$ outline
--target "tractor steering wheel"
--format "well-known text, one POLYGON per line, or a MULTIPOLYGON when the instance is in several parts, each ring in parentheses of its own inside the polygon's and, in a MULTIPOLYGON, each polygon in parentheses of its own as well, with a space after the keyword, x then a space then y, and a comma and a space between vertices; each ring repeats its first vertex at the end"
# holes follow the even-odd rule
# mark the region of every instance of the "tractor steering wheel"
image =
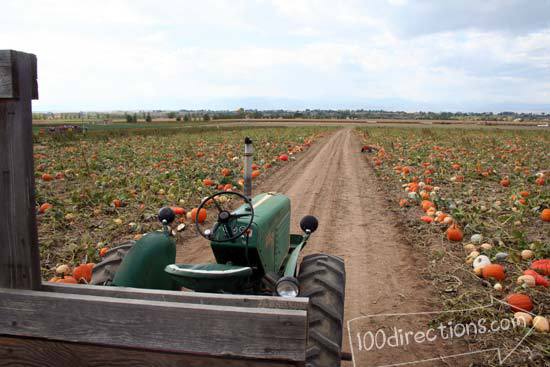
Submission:
POLYGON ((204 199, 199 206, 196 213, 200 213, 201 209, 211 202, 214 204, 218 211, 218 216, 217 221, 211 229, 207 229, 203 231, 199 221, 199 215, 197 214, 195 218, 195 223, 197 230, 201 236, 211 241, 214 240, 217 242, 232 241, 244 234, 252 225, 254 217, 254 209, 250 200, 245 196, 239 193, 230 191, 222 191, 214 194, 204 199), (230 195, 237 196, 245 202, 245 213, 239 214, 233 214, 229 211, 224 209, 220 202, 215 198, 224 195, 230 195), (230 225, 231 222, 239 218, 249 216, 251 217, 246 226, 241 226, 235 235, 230 225), (217 231, 221 225, 224 234, 222 238, 216 235, 217 239, 214 238, 217 231))

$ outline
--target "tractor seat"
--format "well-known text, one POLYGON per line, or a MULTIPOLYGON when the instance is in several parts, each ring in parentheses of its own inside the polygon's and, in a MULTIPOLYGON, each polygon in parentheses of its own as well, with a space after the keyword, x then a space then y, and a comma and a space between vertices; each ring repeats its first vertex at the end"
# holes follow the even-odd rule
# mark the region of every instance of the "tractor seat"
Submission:
POLYGON ((252 267, 230 265, 213 263, 209 263, 207 264, 173 264, 166 266, 165 271, 175 278, 209 279, 240 278, 250 276, 252 273, 252 267))

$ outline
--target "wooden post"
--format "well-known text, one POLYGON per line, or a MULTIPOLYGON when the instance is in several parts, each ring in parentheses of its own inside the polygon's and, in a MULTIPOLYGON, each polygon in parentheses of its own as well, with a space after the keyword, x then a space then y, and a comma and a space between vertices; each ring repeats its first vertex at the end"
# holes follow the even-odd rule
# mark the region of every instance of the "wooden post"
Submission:
POLYGON ((39 289, 41 285, 40 264, 35 213, 34 176, 32 136, 32 108, 31 101, 38 98, 36 55, 10 50, 0 50, 0 288, 39 289))

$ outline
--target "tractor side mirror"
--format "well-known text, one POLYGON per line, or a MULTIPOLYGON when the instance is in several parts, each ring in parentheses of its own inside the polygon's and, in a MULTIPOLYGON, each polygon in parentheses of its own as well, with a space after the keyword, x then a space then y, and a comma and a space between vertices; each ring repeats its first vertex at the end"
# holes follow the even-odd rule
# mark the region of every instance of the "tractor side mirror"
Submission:
POLYGON ((164 225, 167 225, 171 223, 175 220, 175 214, 173 210, 169 207, 164 207, 159 210, 158 217, 159 221, 164 225))
POLYGON ((318 221, 316 217, 309 215, 306 216, 301 219, 300 223, 300 227, 304 232, 308 233, 312 233, 316 231, 318 227, 318 221))

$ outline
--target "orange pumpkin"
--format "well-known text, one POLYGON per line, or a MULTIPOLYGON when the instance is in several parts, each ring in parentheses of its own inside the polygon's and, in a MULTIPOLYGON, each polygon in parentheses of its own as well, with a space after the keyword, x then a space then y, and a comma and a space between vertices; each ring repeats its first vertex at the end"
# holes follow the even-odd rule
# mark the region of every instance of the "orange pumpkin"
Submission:
POLYGON ((550 210, 548 207, 541 212, 540 218, 545 222, 550 222, 550 210))
POLYGON ((284 154, 283 154, 279 156, 278 159, 280 161, 288 161, 288 155, 284 154))
POLYGON ((463 234, 459 227, 454 223, 446 230, 447 238, 450 241, 460 242, 463 238, 463 234))
POLYGON ((179 215, 185 215, 186 213, 185 209, 181 207, 173 206, 171 208, 174 213, 174 214, 179 215))
POLYGON ((504 178, 500 181, 500 185, 504 187, 508 187, 510 184, 510 180, 508 178, 504 178))
POLYGON ((214 185, 214 181, 210 180, 212 179, 207 178, 203 180, 204 187, 205 186, 210 186, 214 185))
POLYGON ((191 211, 191 219, 193 222, 204 223, 207 217, 207 213, 206 209, 202 208, 198 214, 198 220, 197 217, 197 212, 198 208, 193 208, 191 211))
POLYGON ((112 205, 116 208, 120 208, 122 205, 122 201, 119 199, 115 199, 112 201, 112 205))
POLYGON ((233 187, 232 184, 227 184, 223 187, 223 191, 231 191, 233 187))
POLYGON ((405 207, 409 205, 409 201, 406 199, 401 199, 399 202, 399 206, 401 207, 405 207))
POLYGON ((199 158, 203 157, 205 154, 205 153, 200 151, 196 153, 196 157, 199 158))
POLYGON ((427 223, 431 223, 433 222, 433 218, 429 216, 421 216, 421 218, 420 218, 423 222, 427 223))
POLYGON ((499 264, 488 264, 481 269, 481 274, 484 279, 488 279, 492 278, 501 281, 505 279, 505 270, 503 266, 499 264))
POLYGON ((533 270, 526 270, 522 273, 525 275, 529 275, 535 278, 535 283, 536 285, 540 285, 544 287, 548 287, 550 285, 548 279, 540 274, 533 270))
POLYGON ((63 278, 61 278, 55 281, 57 282, 55 283, 75 284, 79 284, 78 283, 74 277, 70 276, 66 276, 63 278))
POLYGON ((86 283, 90 283, 92 276, 92 270, 95 264, 93 263, 89 263, 87 264, 83 264, 76 267, 73 271, 73 276, 78 282, 82 281, 86 283))
POLYGON ((44 213, 53 207, 52 204, 48 203, 43 203, 39 208, 39 213, 43 214, 44 213))
POLYGON ((550 259, 542 259, 534 261, 533 261, 530 267, 531 269, 536 271, 544 275, 550 275, 550 259))
POLYGON ((252 173, 252 178, 256 178, 256 177, 260 176, 261 172, 260 170, 253 170, 252 173))
POLYGON ((426 212, 429 208, 434 207, 434 205, 431 201, 427 200, 423 200, 421 203, 422 210, 426 212))
POLYGON ((516 312, 524 311, 528 312, 533 309, 533 305, 530 297, 525 294, 516 293, 506 296, 506 302, 510 305, 511 311, 516 312))
POLYGON ((221 171, 222 176, 225 176, 226 177, 230 175, 231 174, 231 170, 227 168, 223 168, 221 171))
POLYGON ((529 197, 530 193, 527 191, 522 191, 518 194, 524 198, 525 198, 529 197))
POLYGON ((537 185, 542 186, 545 184, 545 179, 542 177, 540 177, 536 179, 535 182, 537 185))
POLYGON ((43 181, 52 181, 54 178, 51 174, 45 173, 41 176, 41 177, 43 181))
POLYGON ((108 248, 106 247, 104 247, 100 249, 99 254, 102 257, 104 257, 108 251, 108 248))

